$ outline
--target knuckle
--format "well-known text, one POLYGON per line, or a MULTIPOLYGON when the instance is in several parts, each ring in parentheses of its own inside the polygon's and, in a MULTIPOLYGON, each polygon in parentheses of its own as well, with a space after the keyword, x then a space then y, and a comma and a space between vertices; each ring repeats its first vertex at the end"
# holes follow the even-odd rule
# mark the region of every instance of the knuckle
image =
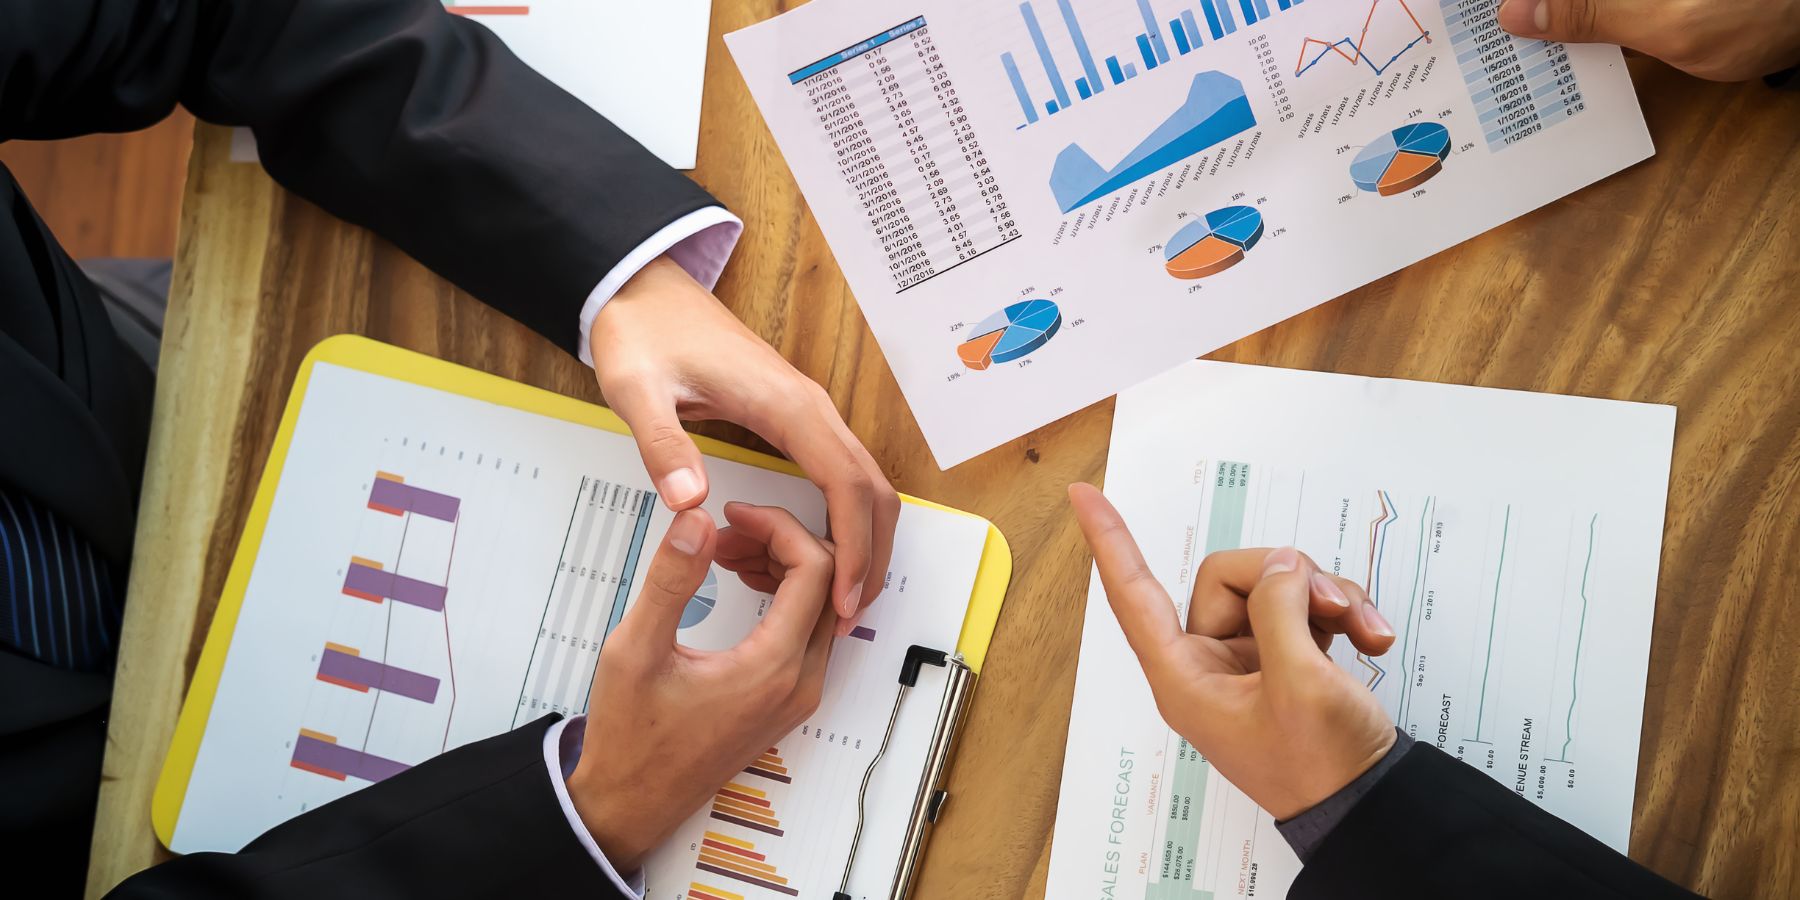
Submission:
POLYGON ((1597 32, 1600 12, 1599 7, 1600 0, 1568 0, 1563 6, 1564 17, 1563 30, 1572 40, 1583 42, 1592 38, 1597 32))

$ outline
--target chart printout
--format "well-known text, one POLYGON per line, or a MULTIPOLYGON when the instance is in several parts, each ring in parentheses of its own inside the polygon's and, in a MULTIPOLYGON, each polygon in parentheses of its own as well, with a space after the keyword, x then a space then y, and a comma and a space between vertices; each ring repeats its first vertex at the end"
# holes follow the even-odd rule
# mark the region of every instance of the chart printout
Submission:
MULTIPOLYGON (((629 437, 326 363, 314 365, 171 845, 178 851, 235 850, 276 824, 445 752, 552 714, 583 714, 602 641, 636 600, 650 560, 670 522, 629 437)), ((955 646, 988 530, 985 521, 906 503, 884 592, 852 635, 836 639, 822 705, 812 718, 744 768, 645 865, 650 899, 813 897, 837 889, 855 820, 857 786, 883 735, 908 645, 955 646)), ((901 715, 893 745, 870 786, 871 816, 853 888, 855 896, 886 896, 933 727, 936 703, 913 703, 901 715)), ((686 646, 712 650, 732 645, 758 623, 772 600, 717 567, 684 608, 677 639, 686 646)), ((818 532, 826 526, 824 499, 805 479, 711 458, 708 509, 722 526, 724 502, 738 500, 783 506, 818 532)), ((943 669, 926 670, 919 691, 942 690, 943 669)))
MULTIPOLYGON (((1105 486, 1184 621, 1197 565, 1211 551, 1295 545, 1324 569, 1363 586, 1399 635, 1388 654, 1367 658, 1339 638, 1331 653, 1340 666, 1372 690, 1396 725, 1622 852, 1627 850, 1675 415, 1672 407, 1192 361, 1119 396, 1105 486)), ((1285 896, 1301 865, 1267 814, 1218 774, 1198 751, 1165 725, 1096 575, 1091 580, 1048 879, 1050 899, 1181 900, 1285 896)))
POLYGON ((1499 29, 1496 0, 816 0, 725 39, 941 465, 951 466, 1187 360, 1255 332, 1494 227, 1648 157, 1653 150, 1619 50, 1517 39, 1499 29))

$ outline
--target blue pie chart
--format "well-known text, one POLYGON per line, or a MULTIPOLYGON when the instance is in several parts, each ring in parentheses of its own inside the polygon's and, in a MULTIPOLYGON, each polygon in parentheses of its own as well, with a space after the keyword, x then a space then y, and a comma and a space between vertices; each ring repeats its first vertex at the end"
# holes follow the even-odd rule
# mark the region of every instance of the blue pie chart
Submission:
POLYGON ((679 624, 682 629, 694 627, 706 620, 716 607, 719 589, 719 583, 715 571, 709 568, 703 584, 684 607, 679 624))
POLYGON ((984 370, 997 363, 1009 362, 1020 359, 1046 344, 1060 329, 1062 318, 1058 304, 1046 299, 1030 299, 1010 305, 979 323, 973 330, 973 336, 959 345, 958 354, 966 367, 976 370, 984 370))

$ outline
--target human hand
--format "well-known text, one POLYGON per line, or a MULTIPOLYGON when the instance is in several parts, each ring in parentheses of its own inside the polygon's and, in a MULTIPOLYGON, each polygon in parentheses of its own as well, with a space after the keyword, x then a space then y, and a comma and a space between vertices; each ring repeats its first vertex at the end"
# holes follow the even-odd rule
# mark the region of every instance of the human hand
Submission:
POLYGON ((596 317, 589 336, 598 384, 611 407, 630 426, 645 464, 664 502, 674 511, 697 507, 708 495, 708 481, 701 454, 681 422, 719 418, 749 428, 794 460, 823 492, 827 501, 830 536, 836 547, 832 599, 839 616, 838 635, 847 634, 884 586, 900 507, 898 497, 878 465, 843 422, 827 394, 746 327, 678 265, 664 256, 645 267, 615 294, 596 317))
POLYGON ((1122 518, 1101 493, 1087 484, 1074 484, 1069 494, 1114 612, 1151 685, 1160 712, 1168 725, 1194 745, 1220 773, 1278 820, 1290 819, 1328 798, 1380 761, 1396 740, 1392 724, 1372 694, 1324 654, 1334 633, 1344 633, 1360 651, 1377 656, 1391 647, 1395 635, 1356 584, 1325 574, 1294 549, 1225 551, 1208 555, 1197 572, 1186 630, 1174 614, 1174 604, 1149 569, 1122 518))
POLYGON ((1721 81, 1737 81, 1759 77, 1800 63, 1800 0, 1584 0, 1505 0, 1498 13, 1500 24, 1506 30, 1522 37, 1577 43, 1600 42, 1617 44, 1655 57, 1698 77, 1721 81))
POLYGON ((732 502, 724 510, 731 527, 719 532, 704 509, 679 512, 651 563, 641 595, 604 644, 595 671, 582 755, 568 781, 571 800, 598 847, 619 871, 636 871, 647 854, 754 758, 797 726, 818 707, 836 618, 826 602, 833 567, 831 550, 785 510, 732 502), (696 651, 676 643, 683 608, 702 583, 718 549, 727 547, 741 560, 761 556, 766 587, 776 596, 761 623, 734 648, 717 652, 696 651))

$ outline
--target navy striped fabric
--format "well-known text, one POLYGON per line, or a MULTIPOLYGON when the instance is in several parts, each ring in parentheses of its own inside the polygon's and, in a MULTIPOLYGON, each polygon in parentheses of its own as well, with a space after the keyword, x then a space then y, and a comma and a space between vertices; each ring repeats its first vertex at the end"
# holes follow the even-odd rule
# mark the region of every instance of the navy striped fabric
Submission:
POLYGON ((91 545, 48 509, 0 484, 0 644, 53 666, 95 672, 110 667, 122 613, 122 599, 115 587, 110 565, 93 552, 91 545))

